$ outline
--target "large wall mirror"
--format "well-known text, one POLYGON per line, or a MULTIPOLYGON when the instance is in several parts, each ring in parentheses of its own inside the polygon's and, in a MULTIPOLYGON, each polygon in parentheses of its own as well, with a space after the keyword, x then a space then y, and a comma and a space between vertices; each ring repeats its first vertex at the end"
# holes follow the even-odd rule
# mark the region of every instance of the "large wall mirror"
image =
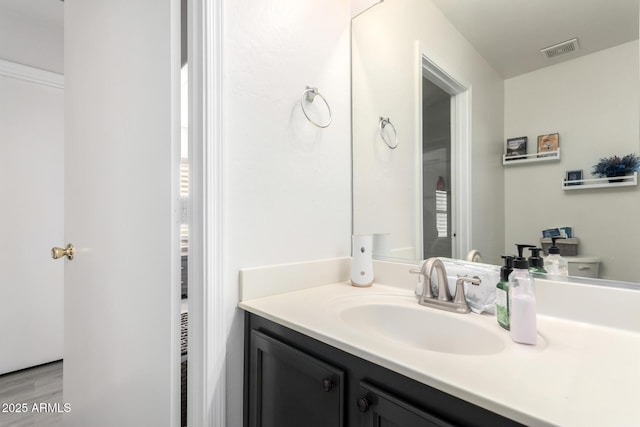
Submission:
POLYGON ((636 282, 640 281, 634 249, 640 236, 640 191, 638 186, 564 191, 562 183, 567 171, 582 170, 586 179, 600 157, 640 152, 640 81, 638 33, 638 0, 594 0, 556 1, 493 0, 479 3, 460 0, 384 0, 355 17, 352 22, 353 232, 374 234, 376 258, 416 261, 433 255, 463 258, 471 248, 481 252, 486 263, 500 264, 500 255, 515 252, 515 243, 538 244, 543 229, 570 226, 579 240, 578 255, 600 258, 600 278, 636 282), (502 166, 505 139, 528 136, 528 152, 535 152, 537 136, 552 133, 560 134, 561 160, 502 166), (576 51, 546 59, 540 49, 577 37, 576 51))

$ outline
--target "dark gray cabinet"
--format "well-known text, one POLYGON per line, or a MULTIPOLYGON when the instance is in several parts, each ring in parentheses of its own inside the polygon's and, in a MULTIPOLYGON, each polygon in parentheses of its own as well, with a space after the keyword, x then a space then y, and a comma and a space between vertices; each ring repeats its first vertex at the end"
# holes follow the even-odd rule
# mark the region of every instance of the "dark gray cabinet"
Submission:
POLYGON ((464 426, 491 427, 522 426, 516 422, 358 357, 251 313, 245 314, 244 427, 441 427, 464 426))
POLYGON ((250 366, 249 391, 251 406, 248 425, 266 427, 302 426, 309 427, 341 427, 343 423, 344 375, 342 371, 258 331, 250 331, 250 366))

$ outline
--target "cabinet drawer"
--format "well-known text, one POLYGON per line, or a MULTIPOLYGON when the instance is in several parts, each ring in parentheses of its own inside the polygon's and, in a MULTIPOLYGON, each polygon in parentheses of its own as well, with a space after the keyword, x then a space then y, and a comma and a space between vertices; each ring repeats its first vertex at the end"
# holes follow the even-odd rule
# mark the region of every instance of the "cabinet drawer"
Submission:
POLYGON ((410 404, 383 390, 365 382, 362 382, 359 388, 359 396, 357 404, 360 412, 360 418, 359 427, 454 427, 454 425, 449 423, 410 404))

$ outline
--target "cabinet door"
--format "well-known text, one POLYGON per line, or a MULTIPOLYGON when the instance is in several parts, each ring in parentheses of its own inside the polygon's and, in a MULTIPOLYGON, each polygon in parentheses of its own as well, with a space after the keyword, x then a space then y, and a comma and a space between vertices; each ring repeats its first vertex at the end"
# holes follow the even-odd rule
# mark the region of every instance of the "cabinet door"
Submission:
POLYGON ((343 372, 313 357, 256 330, 252 330, 250 344, 249 389, 249 427, 343 427, 344 376, 343 372))
POLYGON ((358 408, 361 413, 359 427, 452 427, 453 425, 419 409, 406 402, 371 385, 364 382, 360 384, 357 404, 358 408))

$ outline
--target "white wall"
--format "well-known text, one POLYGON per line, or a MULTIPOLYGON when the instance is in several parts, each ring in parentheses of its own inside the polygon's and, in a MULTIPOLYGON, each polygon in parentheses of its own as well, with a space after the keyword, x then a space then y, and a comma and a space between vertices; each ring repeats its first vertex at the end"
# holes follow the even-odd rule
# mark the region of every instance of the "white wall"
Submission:
POLYGON ((419 124, 416 119, 415 108, 416 40, 420 41, 431 60, 457 80, 471 88, 472 129, 471 134, 471 208, 472 225, 471 246, 485 255, 486 262, 498 263, 503 241, 503 212, 502 200, 503 174, 500 166, 503 126, 503 80, 483 59, 430 0, 395 0, 381 3, 354 19, 353 70, 354 109, 359 111, 353 122, 354 146, 359 160, 354 167, 354 202, 355 232, 391 232, 391 247, 416 246, 414 228, 417 212, 413 191, 415 180, 415 140, 419 124), (398 148, 390 152, 376 133, 379 116, 389 117, 397 129, 399 140, 398 148))
POLYGON ((579 254, 602 257, 601 277, 638 282, 637 263, 633 243, 639 238, 638 221, 640 214, 639 187, 612 189, 564 191, 561 186, 566 170, 583 169, 584 178, 591 178, 591 168, 600 157, 618 154, 639 153, 639 121, 638 42, 634 41, 507 80, 505 84, 505 138, 528 136, 530 152, 536 152, 537 135, 559 132, 560 137, 561 161, 552 163, 538 163, 505 167, 505 214, 506 220, 505 251, 512 254, 515 250, 514 243, 538 244, 543 229, 559 226, 572 226, 580 239, 579 254))
POLYGON ((350 3, 342 0, 272 0, 265 2, 234 0, 225 3, 224 137, 226 194, 226 260, 228 297, 226 318, 229 326, 227 368, 227 427, 241 426, 242 396, 242 314, 237 308, 238 268, 346 256, 350 255, 351 214, 350 155, 350 58, 349 47, 350 3), (331 106, 334 122, 327 128, 321 130, 311 125, 301 112, 299 102, 306 85, 317 86, 331 106))
POLYGON ((2 339, 0 354, 0 374, 60 359, 63 353, 63 262, 51 260, 50 247, 63 245, 64 162, 63 89, 7 76, 4 72, 11 69, 11 74, 49 79, 53 82, 62 82, 61 76, 42 72, 2 61, 0 65, 0 157, 4 161, 0 171, 0 195, 3 205, 0 215, 0 333, 2 339))

